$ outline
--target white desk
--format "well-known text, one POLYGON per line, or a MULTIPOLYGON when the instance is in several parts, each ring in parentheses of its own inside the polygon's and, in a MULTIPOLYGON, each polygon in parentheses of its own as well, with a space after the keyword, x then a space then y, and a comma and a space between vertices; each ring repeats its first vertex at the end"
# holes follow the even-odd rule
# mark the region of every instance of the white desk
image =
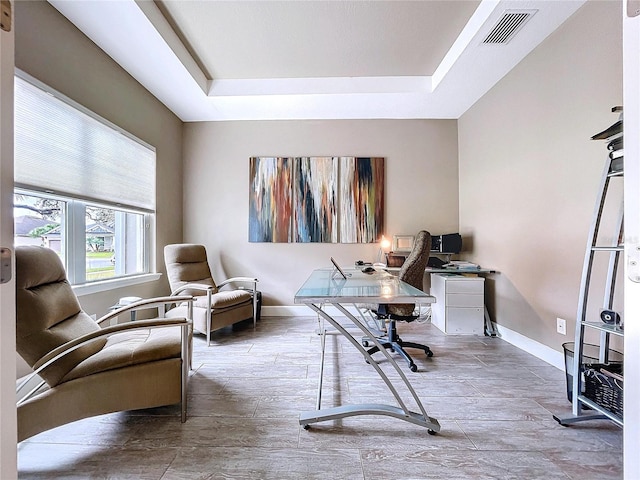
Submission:
POLYGON ((355 317, 344 306, 359 303, 371 304, 390 303, 432 303, 435 298, 401 281, 395 276, 383 271, 379 271, 373 274, 366 274, 357 269, 346 270, 349 278, 343 279, 338 272, 330 270, 315 270, 295 295, 295 303, 304 304, 316 312, 351 342, 383 380, 398 403, 398 406, 374 404, 343 405, 330 408, 321 408, 322 383, 326 330, 321 331, 321 363, 316 410, 302 413, 299 422, 306 429, 314 423, 359 415, 382 415, 394 417, 427 428, 430 435, 440 431, 440 426, 437 420, 428 416, 421 402, 406 376, 388 351, 381 346, 374 333, 370 331, 363 319, 355 317), (412 396, 420 411, 416 412, 410 411, 391 381, 373 358, 355 337, 344 328, 340 319, 333 317, 323 310, 324 303, 332 305, 360 330, 385 355, 412 396))

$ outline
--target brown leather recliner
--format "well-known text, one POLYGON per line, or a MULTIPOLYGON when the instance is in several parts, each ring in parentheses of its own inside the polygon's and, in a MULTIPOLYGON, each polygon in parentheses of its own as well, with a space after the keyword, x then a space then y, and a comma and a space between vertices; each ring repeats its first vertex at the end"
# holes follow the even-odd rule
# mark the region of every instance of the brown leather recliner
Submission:
MULTIPOLYGON (((164 247, 164 255, 169 283, 173 295, 182 295, 186 294, 194 296, 193 315, 194 330, 206 334, 207 344, 210 345, 210 332, 244 320, 252 319, 255 327, 257 316, 257 285, 258 279, 250 277, 234 277, 217 284, 214 280, 208 263, 206 250, 203 245, 191 244, 171 244, 164 247), (226 286, 230 287, 232 283, 248 283, 251 288, 245 289, 222 288, 226 286)), ((184 316, 186 308, 183 304, 167 312, 167 317, 184 316)))
POLYGON ((67 279, 61 260, 53 250, 35 246, 17 246, 16 251, 16 350, 34 371, 19 383, 17 394, 18 442, 43 431, 84 418, 112 412, 155 407, 180 403, 182 421, 186 421, 191 320, 187 318, 159 319, 132 321, 101 328, 100 324, 109 325, 109 321, 126 312, 152 308, 157 309, 178 300, 190 304, 191 297, 167 297, 143 300, 112 312, 96 321, 83 311, 67 279))

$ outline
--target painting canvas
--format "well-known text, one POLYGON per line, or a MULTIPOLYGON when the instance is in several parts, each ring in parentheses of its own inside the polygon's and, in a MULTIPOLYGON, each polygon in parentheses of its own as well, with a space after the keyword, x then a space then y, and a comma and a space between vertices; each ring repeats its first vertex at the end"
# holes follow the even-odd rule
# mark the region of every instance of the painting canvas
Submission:
POLYGON ((249 242, 282 242, 373 243, 379 240, 383 232, 384 194, 384 157, 251 157, 250 165, 249 242))
POLYGON ((378 157, 340 157, 340 243, 368 243, 377 242, 383 234, 384 204, 384 158, 378 157))
POLYGON ((293 159, 280 157, 251 157, 250 162, 250 187, 249 210, 249 242, 290 242, 292 237, 292 189, 293 159))
POLYGON ((337 157, 303 157, 296 159, 294 166, 294 193, 293 198, 294 206, 293 233, 295 242, 338 242, 337 209, 337 196, 338 162, 337 157))

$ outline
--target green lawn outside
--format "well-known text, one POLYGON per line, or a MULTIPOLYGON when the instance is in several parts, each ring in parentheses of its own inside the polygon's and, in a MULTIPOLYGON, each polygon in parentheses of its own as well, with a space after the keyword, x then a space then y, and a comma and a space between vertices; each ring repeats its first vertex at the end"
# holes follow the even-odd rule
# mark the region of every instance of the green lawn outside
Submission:
POLYGON ((92 258, 109 258, 115 253, 111 252, 88 252, 87 251, 86 256, 92 258))
MULTIPOLYGON (((115 276, 115 265, 111 264, 111 265, 103 267, 92 268, 88 268, 86 273, 86 277, 87 281, 92 281, 104 279, 111 278, 115 276)), ((115 254, 112 252, 107 252, 86 252, 86 259, 109 259, 115 254)))

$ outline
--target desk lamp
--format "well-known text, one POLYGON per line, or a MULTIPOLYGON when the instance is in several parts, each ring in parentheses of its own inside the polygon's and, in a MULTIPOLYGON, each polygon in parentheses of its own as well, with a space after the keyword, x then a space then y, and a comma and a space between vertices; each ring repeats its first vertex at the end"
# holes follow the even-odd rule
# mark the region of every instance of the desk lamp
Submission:
POLYGON ((389 251, 391 246, 391 242, 383 235, 379 243, 380 246, 376 263, 375 262, 374 266, 381 266, 385 267, 387 262, 386 261, 386 256, 389 251))

